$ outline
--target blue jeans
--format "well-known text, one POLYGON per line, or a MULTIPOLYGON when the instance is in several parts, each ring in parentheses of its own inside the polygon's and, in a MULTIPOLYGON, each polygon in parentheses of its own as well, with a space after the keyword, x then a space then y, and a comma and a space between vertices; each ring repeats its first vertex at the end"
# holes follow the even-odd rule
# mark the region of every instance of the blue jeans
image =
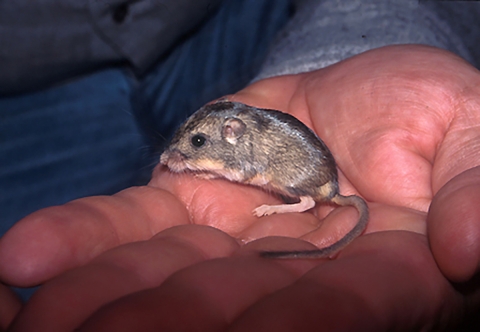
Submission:
POLYGON ((225 0, 217 12, 196 31, 180 42, 142 78, 133 77, 127 68, 119 67, 107 68, 52 88, 34 93, 0 98, 0 237, 18 220, 43 207, 61 204, 80 197, 114 193, 127 187, 146 183, 162 147, 178 125, 190 114, 208 101, 241 89, 255 76, 273 38, 289 18, 290 0, 225 0))
POLYGON ((219 11, 197 31, 175 48, 142 79, 135 78, 126 68, 109 68, 60 86, 34 93, 0 99, 0 154, 2 160, 0 168, 0 234, 4 233, 15 221, 40 208, 64 203, 79 197, 101 194, 110 194, 130 186, 146 183, 162 146, 180 123, 191 113, 210 100, 241 89, 254 77, 273 37, 288 19, 288 1, 268 0, 230 0, 224 2, 219 11))

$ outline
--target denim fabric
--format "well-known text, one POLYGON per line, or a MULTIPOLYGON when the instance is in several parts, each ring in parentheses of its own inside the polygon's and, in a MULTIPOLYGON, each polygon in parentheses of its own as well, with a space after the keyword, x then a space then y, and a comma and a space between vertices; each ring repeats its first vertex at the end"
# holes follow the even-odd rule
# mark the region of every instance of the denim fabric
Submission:
POLYGON ((42 207, 63 203, 82 196, 113 193, 123 188, 145 182, 148 176, 153 158, 151 153, 169 137, 177 125, 196 109, 210 100, 240 89, 255 75, 274 35, 287 20, 289 1, 267 0, 233 0, 225 2, 218 12, 195 33, 184 40, 144 78, 136 79, 124 68, 106 69, 66 84, 35 93, 0 99, 0 154, 2 158, 0 169, 0 233, 4 233, 16 220, 42 207))
POLYGON ((142 167, 142 148, 146 144, 137 125, 130 102, 132 90, 124 71, 117 69, 103 71, 66 85, 33 94, 0 99, 0 153, 2 160, 0 171, 0 230, 2 234, 18 219, 36 210, 49 205, 60 204, 79 197, 95 194, 114 192, 136 182, 137 173, 142 167))
POLYGON ((225 0, 212 17, 191 34, 182 40, 143 77, 135 77, 127 67, 107 68, 55 87, 33 93, 0 98, 0 235, 7 231, 17 220, 41 208, 64 203, 79 197, 113 193, 130 186, 146 183, 159 154, 161 146, 187 116, 208 101, 236 91, 246 85, 256 74, 275 34, 289 20, 290 0, 225 0))

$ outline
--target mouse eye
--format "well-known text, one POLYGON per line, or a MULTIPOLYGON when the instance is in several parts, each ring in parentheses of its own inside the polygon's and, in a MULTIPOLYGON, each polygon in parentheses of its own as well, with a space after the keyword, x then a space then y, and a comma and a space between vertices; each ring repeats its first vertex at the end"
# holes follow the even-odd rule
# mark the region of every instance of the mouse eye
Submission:
POLYGON ((196 147, 200 147, 204 145, 206 141, 206 138, 202 135, 197 134, 191 138, 191 141, 192 145, 196 147))

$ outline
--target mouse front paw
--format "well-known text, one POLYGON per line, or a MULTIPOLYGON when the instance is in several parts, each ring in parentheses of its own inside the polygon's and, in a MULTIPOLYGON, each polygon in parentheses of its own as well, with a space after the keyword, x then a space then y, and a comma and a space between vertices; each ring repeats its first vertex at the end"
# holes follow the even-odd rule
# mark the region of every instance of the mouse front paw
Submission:
POLYGON ((214 174, 210 173, 196 173, 194 174, 195 178, 206 180, 210 180, 213 179, 218 178, 218 176, 214 174))

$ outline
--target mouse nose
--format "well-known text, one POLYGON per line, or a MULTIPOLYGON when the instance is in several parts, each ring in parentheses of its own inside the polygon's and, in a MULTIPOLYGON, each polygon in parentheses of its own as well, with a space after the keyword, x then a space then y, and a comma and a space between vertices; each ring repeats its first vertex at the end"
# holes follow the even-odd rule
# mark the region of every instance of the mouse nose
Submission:
POLYGON ((160 157, 160 163, 169 167, 171 170, 176 171, 185 169, 186 165, 185 164, 186 156, 178 150, 174 149, 172 150, 165 150, 160 157))

